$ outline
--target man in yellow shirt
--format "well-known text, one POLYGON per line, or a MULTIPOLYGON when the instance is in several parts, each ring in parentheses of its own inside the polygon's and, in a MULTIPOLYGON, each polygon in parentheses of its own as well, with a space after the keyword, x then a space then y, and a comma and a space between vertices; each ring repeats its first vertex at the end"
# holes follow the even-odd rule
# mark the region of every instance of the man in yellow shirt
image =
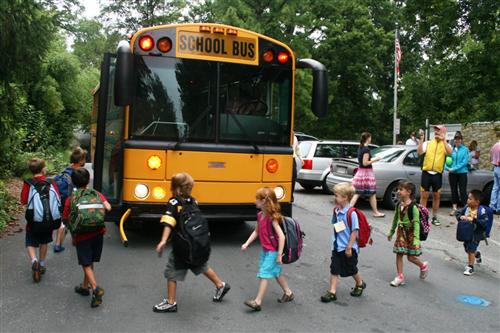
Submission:
POLYGON ((420 204, 426 207, 430 190, 432 189, 433 196, 432 211, 432 224, 439 226, 440 223, 437 217, 437 213, 440 205, 440 195, 442 187, 442 177, 446 156, 452 153, 452 148, 446 141, 446 127, 443 125, 434 125, 434 139, 429 141, 424 142, 424 137, 421 135, 418 141, 417 151, 419 155, 425 154, 422 168, 421 187, 421 193, 420 204))

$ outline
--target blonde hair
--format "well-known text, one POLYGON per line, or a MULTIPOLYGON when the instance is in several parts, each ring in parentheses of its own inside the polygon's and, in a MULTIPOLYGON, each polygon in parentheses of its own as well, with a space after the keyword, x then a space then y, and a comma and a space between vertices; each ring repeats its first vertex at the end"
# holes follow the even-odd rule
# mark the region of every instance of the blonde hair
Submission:
POLYGON ((188 197, 191 195, 192 189, 194 185, 194 181, 193 179, 189 174, 185 173, 176 173, 171 179, 171 191, 173 196, 177 196, 188 197))
POLYGON ((282 219, 281 208, 276 196, 274 190, 268 187, 264 187, 257 190, 256 195, 256 199, 260 200, 264 200, 264 204, 262 208, 266 215, 270 216, 271 218, 281 224, 282 219))
POLYGON ((351 183, 344 182, 342 183, 336 184, 333 188, 334 193, 340 195, 347 197, 349 201, 351 200, 354 195, 355 191, 355 189, 351 183))
POLYGON ((39 158, 31 158, 28 162, 28 167, 29 169, 34 175, 37 174, 41 173, 42 171, 46 166, 46 165, 44 160, 39 158))

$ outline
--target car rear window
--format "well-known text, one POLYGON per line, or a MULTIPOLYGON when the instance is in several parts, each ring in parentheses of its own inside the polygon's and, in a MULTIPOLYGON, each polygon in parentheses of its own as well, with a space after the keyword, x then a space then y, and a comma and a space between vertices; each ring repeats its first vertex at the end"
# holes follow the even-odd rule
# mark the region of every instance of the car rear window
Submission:
POLYGON ((302 158, 306 158, 308 155, 311 148, 312 144, 311 142, 307 142, 303 141, 304 142, 300 142, 299 146, 300 154, 302 158))

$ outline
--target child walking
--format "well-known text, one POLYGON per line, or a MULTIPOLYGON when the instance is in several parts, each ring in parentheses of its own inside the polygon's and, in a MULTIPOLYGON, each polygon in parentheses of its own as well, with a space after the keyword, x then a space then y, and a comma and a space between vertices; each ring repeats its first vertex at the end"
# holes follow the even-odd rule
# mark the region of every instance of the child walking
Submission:
POLYGON ((264 187, 259 189, 256 194, 256 207, 261 210, 257 215, 257 223, 255 229, 244 244, 241 247, 242 251, 246 251, 249 246, 258 236, 262 247, 259 264, 259 270, 256 276, 260 279, 258 292, 255 299, 245 301, 244 304, 256 311, 260 311, 265 293, 268 286, 269 279, 276 279, 284 293, 278 301, 280 303, 290 302, 294 299, 294 295, 281 272, 283 250, 285 243, 285 236, 279 224, 282 223, 281 209, 275 193, 271 188, 264 187))
POLYGON ((87 169, 83 168, 78 168, 73 170, 71 176, 72 182, 76 189, 66 200, 63 212, 63 220, 71 232, 73 240, 73 244, 76 248, 78 263, 82 268, 84 274, 82 283, 74 288, 75 293, 85 296, 90 296, 89 287, 92 291, 91 307, 94 308, 102 304, 102 297, 104 294, 104 289, 97 284, 94 269, 94 262, 99 262, 101 257, 103 246, 103 236, 106 231, 104 224, 104 210, 111 211, 111 206, 102 193, 92 189, 86 189, 89 183, 90 175, 87 169), (86 230, 80 229, 78 224, 83 224, 84 219, 95 223, 96 227, 86 230))
POLYGON ((358 217, 356 213, 352 212, 350 218, 351 223, 349 225, 347 214, 351 206, 350 202, 355 192, 355 188, 349 183, 340 183, 334 186, 334 200, 336 205, 332 219, 333 228, 332 243, 332 251, 330 269, 330 289, 320 298, 322 302, 326 303, 337 300, 337 285, 339 277, 345 277, 352 276, 355 281, 355 285, 349 294, 355 298, 361 296, 366 286, 357 268, 359 248, 357 242, 359 227, 358 217))
POLYGON ((480 203, 482 199, 482 192, 478 190, 472 190, 468 195, 467 204, 466 206, 456 211, 456 215, 457 221, 468 221, 474 225, 474 230, 472 239, 463 243, 465 252, 467 253, 468 262, 463 273, 465 275, 469 276, 474 274, 474 265, 476 261, 479 263, 481 262, 481 253, 477 250, 481 239, 484 240, 484 233, 488 220, 488 216, 485 208, 480 206, 480 203))
POLYGON ((415 194, 416 188, 414 184, 410 182, 403 181, 398 184, 398 195, 400 199, 400 203, 396 208, 391 229, 387 237, 389 242, 397 229, 396 239, 394 244, 393 251, 396 255, 396 260, 397 276, 390 282, 390 286, 397 287, 405 283, 405 278, 403 272, 403 256, 406 255, 408 260, 420 268, 420 278, 425 280, 429 271, 429 266, 427 262, 423 262, 417 258, 421 254, 420 239, 420 224, 419 211, 415 201, 415 194), (412 216, 413 220, 410 219, 409 209, 412 209, 412 216))
MULTIPOLYGON (((31 219, 27 218, 25 245, 31 261, 32 275, 34 282, 39 282, 42 276, 46 271, 46 265, 45 261, 48 243, 52 242, 52 229, 37 231, 32 217, 31 219), (36 252, 36 248, 39 248, 38 258, 36 252)), ((34 201, 37 190, 35 188, 35 184, 39 183, 46 182, 46 167, 44 159, 33 158, 28 161, 28 167, 34 177, 24 182, 20 197, 20 201, 22 205, 27 205, 27 209, 34 209, 34 201)), ((59 200, 59 191, 56 184, 50 181, 50 191, 54 191, 58 194, 56 199, 59 200)), ((60 202, 58 202, 58 207, 60 207, 60 202)))
MULTIPOLYGON (((167 298, 153 307, 153 312, 177 312, 176 293, 177 285, 177 281, 184 281, 189 269, 196 275, 203 274, 215 285, 216 289, 213 298, 213 302, 221 302, 226 294, 230 289, 230 285, 220 279, 212 268, 208 266, 208 253, 206 257, 207 261, 197 265, 188 264, 174 245, 172 250, 169 254, 164 275, 167 280, 167 298)), ((162 217, 160 222, 164 225, 162 237, 156 248, 157 254, 161 254, 172 232, 175 238, 180 231, 181 217, 181 213, 186 205, 197 205, 196 201, 191 195, 194 184, 192 177, 186 173, 178 173, 171 178, 171 188, 172 196, 167 203, 166 212, 162 217)))

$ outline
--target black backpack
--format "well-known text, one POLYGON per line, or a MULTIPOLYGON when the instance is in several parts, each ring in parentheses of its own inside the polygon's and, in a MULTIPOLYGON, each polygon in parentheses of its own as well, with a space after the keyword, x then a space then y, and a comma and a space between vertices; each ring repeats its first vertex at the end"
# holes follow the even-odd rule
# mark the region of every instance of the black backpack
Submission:
POLYGON ((208 261, 211 252, 210 241, 210 235, 208 222, 201 212, 194 199, 187 201, 183 198, 175 197, 181 203, 182 209, 179 218, 178 223, 172 238, 173 251, 177 260, 182 262, 191 266, 198 266, 202 265, 208 261))
MULTIPOLYGON (((298 260, 302 252, 303 244, 303 238, 305 237, 305 233, 301 230, 300 225, 296 220, 290 217, 283 216, 283 221, 279 224, 285 236, 285 241, 282 260, 283 264, 289 264, 294 262, 298 260)), ((271 223, 268 224, 269 230, 269 234, 274 236, 271 240, 272 245, 278 248, 278 237, 271 223)))
POLYGON ((38 233, 46 233, 59 228, 61 224, 60 206, 61 205, 59 196, 55 190, 52 181, 46 180, 41 180, 27 179, 26 182, 30 187, 28 198, 28 202, 25 217, 27 222, 32 225, 33 232, 38 233))

